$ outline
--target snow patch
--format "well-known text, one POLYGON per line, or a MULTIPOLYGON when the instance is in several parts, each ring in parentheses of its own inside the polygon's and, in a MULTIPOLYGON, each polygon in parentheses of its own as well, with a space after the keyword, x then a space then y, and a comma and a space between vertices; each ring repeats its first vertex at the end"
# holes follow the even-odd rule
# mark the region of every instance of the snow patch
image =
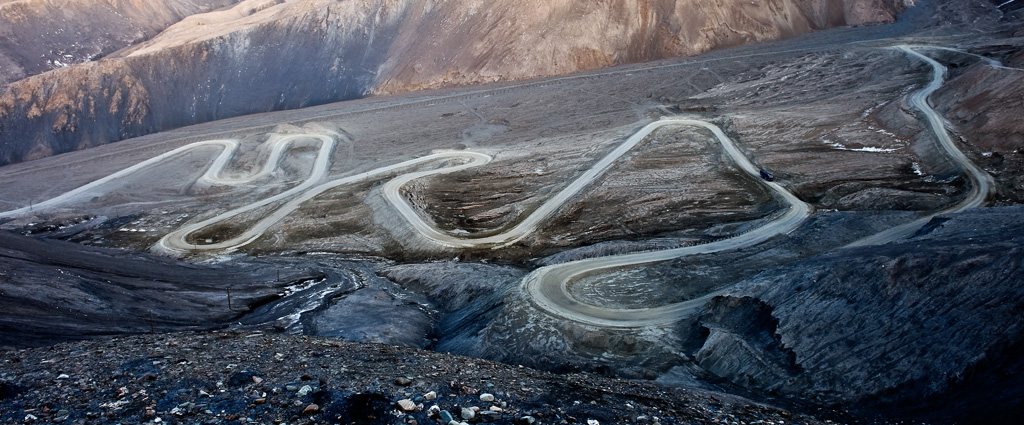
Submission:
POLYGON ((866 146, 868 147, 854 148, 850 148, 840 143, 836 142, 823 138, 821 139, 822 143, 827 145, 837 150, 856 152, 888 153, 892 153, 900 149, 898 148, 885 148, 866 146))
POLYGON ((925 175, 922 169, 921 170, 920 164, 916 162, 912 162, 911 165, 912 169, 915 174, 919 176, 923 176, 925 175))

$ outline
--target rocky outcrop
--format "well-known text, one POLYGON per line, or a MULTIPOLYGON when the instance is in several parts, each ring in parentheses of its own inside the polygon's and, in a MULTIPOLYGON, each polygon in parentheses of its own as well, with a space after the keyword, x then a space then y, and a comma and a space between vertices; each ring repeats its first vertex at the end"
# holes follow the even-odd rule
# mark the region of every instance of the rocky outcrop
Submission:
POLYGON ((0 350, 52 344, 61 341, 119 334, 190 329, 217 329, 249 312, 251 308, 277 298, 287 283, 318 277, 316 273, 297 268, 286 268, 283 274, 280 268, 250 263, 221 266, 198 266, 151 255, 24 236, 0 231, 0 312, 0 350))
POLYGON ((959 216, 935 219, 918 237, 905 243, 837 251, 765 272, 705 306, 700 322, 708 336, 695 358, 704 369, 739 385, 845 406, 871 407, 897 415, 937 418, 975 418, 1008 415, 1017 405, 1024 379, 1024 369, 1016 362, 1024 349, 1024 290, 1019 283, 1024 267, 1024 226, 1020 225, 1024 210, 1020 206, 972 212, 959 216))
POLYGON ((236 3, 242 0, 81 0, 77 1, 57 0, 0 0, 0 86, 40 73, 98 59, 115 51, 138 43, 151 37, 187 16, 210 11, 236 3))
POLYGON ((253 113, 301 107, 383 93, 557 75, 619 64, 701 53, 716 47, 776 39, 831 26, 892 21, 903 6, 903 0, 772 0, 753 2, 741 0, 596 2, 577 0, 508 2, 393 0, 328 1, 245 0, 232 8, 189 17, 151 39, 96 62, 60 69, 10 84, 0 94, 0 164, 23 161, 190 124, 253 113))

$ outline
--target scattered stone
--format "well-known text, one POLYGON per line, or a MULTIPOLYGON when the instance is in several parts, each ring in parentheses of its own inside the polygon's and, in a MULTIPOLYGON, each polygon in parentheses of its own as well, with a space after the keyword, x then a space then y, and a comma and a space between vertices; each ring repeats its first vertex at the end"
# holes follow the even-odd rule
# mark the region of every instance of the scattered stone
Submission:
POLYGON ((294 392, 298 391, 299 387, 296 385, 286 385, 285 389, 290 392, 294 392))
POLYGON ((454 419, 451 413, 446 410, 441 410, 439 414, 441 419, 441 423, 447 424, 453 421, 454 419))
POLYGON ((426 400, 433 400, 437 399, 437 393, 433 391, 431 391, 423 395, 423 398, 426 400))
POLYGON ((477 414, 478 418, 484 422, 494 422, 499 420, 502 418, 502 414, 498 412, 490 411, 482 411, 477 414))
POLYGON ((266 399, 264 398, 258 398, 254 400, 254 404, 259 405, 266 403, 266 399))
POLYGON ((440 407, 436 405, 432 405, 428 410, 427 414, 429 418, 435 419, 439 416, 441 411, 440 407))
POLYGON ((301 396, 305 396, 311 392, 312 392, 312 387, 308 385, 305 385, 298 390, 297 395, 301 397, 301 396))
POLYGON ((524 416, 519 419, 519 423, 523 425, 532 425, 536 423, 536 419, 532 416, 524 416))
POLYGON ((399 386, 407 386, 411 385, 413 381, 410 379, 406 377, 400 377, 395 379, 395 384, 399 386))
POLYGON ((320 413, 320 406, 316 404, 310 404, 303 409, 302 414, 303 415, 312 415, 320 413))
POLYGON ((258 384, 259 384, 263 382, 263 379, 259 377, 256 376, 252 376, 252 379, 253 383, 258 384))
POLYGON ((479 399, 483 402, 493 402, 495 399, 494 395, 489 393, 485 393, 480 395, 479 399))
POLYGON ((598 420, 592 419, 588 419, 587 422, 588 425, 600 425, 600 423, 598 420))
POLYGON ((503 413, 504 411, 501 407, 495 406, 491 406, 489 409, 490 411, 499 413, 503 413))
POLYGON ((472 420, 475 416, 476 414, 473 409, 469 408, 462 408, 461 411, 461 415, 462 419, 467 420, 472 420))
POLYGON ((416 410, 416 404, 412 400, 408 399, 403 399, 398 401, 398 405, 400 409, 406 412, 410 412, 416 410))
POLYGON ((60 374, 57 378, 57 380, 65 380, 70 379, 70 376, 66 374, 60 374))

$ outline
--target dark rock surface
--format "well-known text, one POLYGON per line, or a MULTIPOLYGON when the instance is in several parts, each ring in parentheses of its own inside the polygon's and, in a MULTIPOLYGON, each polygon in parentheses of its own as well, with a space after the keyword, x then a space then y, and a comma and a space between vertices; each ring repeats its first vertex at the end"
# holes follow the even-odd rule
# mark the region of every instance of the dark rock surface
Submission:
POLYGON ((1021 411, 1020 396, 1024 383, 1024 370, 1019 363, 1024 337, 1024 290, 1021 277, 1024 272, 1024 206, 980 210, 936 219, 911 241, 881 246, 839 250, 763 272, 705 306, 699 323, 710 332, 695 358, 701 367, 738 385, 830 403, 877 409, 890 414, 978 422, 985 418, 1007 418, 1021 411))

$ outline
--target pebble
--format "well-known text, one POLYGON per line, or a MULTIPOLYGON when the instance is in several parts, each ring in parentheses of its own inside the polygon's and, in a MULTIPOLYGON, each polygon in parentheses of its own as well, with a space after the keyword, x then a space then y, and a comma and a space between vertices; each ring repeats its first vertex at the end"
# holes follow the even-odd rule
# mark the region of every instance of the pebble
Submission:
POLYGON ((408 386, 412 384, 412 380, 406 377, 400 377, 395 379, 395 384, 399 386, 408 386))
POLYGON ((259 377, 253 375, 252 380, 255 384, 259 384, 263 382, 263 379, 259 377))
POLYGON ((294 392, 298 390, 298 386, 294 385, 286 385, 285 389, 290 392, 294 392))
POLYGON ((436 405, 432 405, 428 410, 428 417, 433 418, 435 418, 439 416, 441 411, 440 407, 436 405))
POLYGON ((305 385, 298 390, 297 395, 300 396, 304 396, 312 392, 312 387, 308 385, 305 385))
POLYGON ((416 404, 412 400, 408 399, 403 399, 398 401, 398 404, 401 409, 406 412, 410 412, 416 409, 416 404))
POLYGON ((594 419, 588 419, 587 422, 588 425, 600 425, 599 421, 594 419))
POLYGON ((63 380, 70 379, 70 376, 66 374, 60 374, 57 378, 57 380, 63 380))
POLYGON ((423 395, 423 398, 426 400, 433 400, 437 399, 437 393, 433 391, 431 391, 423 395))
POLYGON ((493 402, 495 398, 493 394, 487 393, 485 393, 480 395, 479 399, 483 402, 493 402))
POLYGON ((302 414, 303 415, 311 415, 316 414, 320 412, 320 408, 319 405, 315 404, 310 404, 303 409, 302 414))
POLYGON ((447 424, 453 421, 454 419, 451 413, 446 410, 443 410, 439 413, 441 420, 442 423, 447 424))
POLYGON ((461 411, 461 417, 465 420, 472 420, 475 416, 476 414, 473 409, 469 408, 462 408, 461 411))
POLYGON ((478 413, 478 418, 485 422, 494 422, 499 420, 502 418, 502 414, 498 412, 490 411, 483 411, 478 413))
POLYGON ((519 423, 521 424, 528 425, 532 425, 536 423, 536 419, 534 417, 530 416, 525 416, 520 418, 519 423))

